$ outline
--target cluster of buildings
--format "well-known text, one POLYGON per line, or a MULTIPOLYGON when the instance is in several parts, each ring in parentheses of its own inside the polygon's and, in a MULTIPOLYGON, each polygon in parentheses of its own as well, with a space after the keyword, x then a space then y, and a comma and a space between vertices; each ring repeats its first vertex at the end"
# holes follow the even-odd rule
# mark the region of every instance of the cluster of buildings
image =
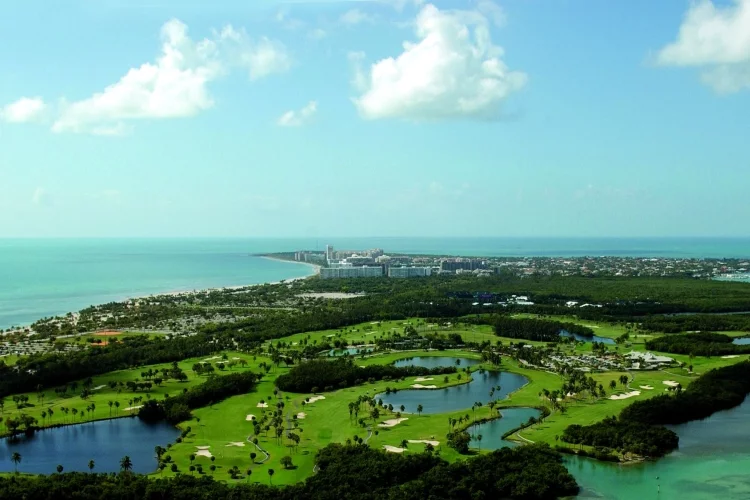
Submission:
POLYGON ((387 276, 393 278, 403 278, 431 276, 433 267, 408 265, 410 260, 408 257, 395 258, 385 255, 382 249, 373 249, 360 252, 352 251, 335 251, 331 245, 327 245, 325 251, 325 267, 320 268, 320 276, 325 279, 334 278, 362 278, 387 276))

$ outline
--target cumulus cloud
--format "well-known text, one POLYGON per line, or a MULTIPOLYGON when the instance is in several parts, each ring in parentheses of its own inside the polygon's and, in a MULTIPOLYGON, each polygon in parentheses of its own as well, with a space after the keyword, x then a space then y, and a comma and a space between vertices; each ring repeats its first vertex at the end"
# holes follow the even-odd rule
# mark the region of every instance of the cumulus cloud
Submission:
POLYGON ((734 0, 731 5, 720 7, 709 0, 700 0, 689 8, 680 27, 676 40, 661 49, 656 56, 656 63, 663 66, 697 67, 702 69, 701 80, 718 92, 725 93, 736 92, 750 87, 750 0, 734 0))
POLYGON ((1 109, 0 110, 0 119, 10 123, 25 123, 41 121, 44 117, 46 110, 46 105, 42 98, 38 97, 29 98, 23 97, 1 109))
POLYGON ((359 24, 366 23, 370 23, 374 21, 374 17, 371 15, 360 10, 361 9, 353 9, 349 10, 340 16, 339 21, 343 24, 349 26, 355 26, 359 24))
POLYGON ((212 107, 214 103, 208 88, 209 83, 224 75, 233 67, 241 67, 247 70, 251 79, 256 79, 288 69, 290 61, 283 45, 265 38, 253 42, 246 33, 227 26, 212 38, 195 41, 188 36, 188 27, 179 20, 170 20, 161 29, 162 47, 161 54, 154 63, 146 63, 130 70, 116 83, 86 99, 74 102, 61 101, 60 113, 52 128, 54 132, 88 133, 102 135, 123 135, 131 130, 125 123, 131 120, 177 118, 193 116, 212 107))
POLYGON ((309 122, 316 113, 317 111, 317 101, 310 101, 308 104, 299 110, 292 110, 285 112, 277 121, 278 126, 290 127, 296 127, 301 126, 309 122))
POLYGON ((501 116, 501 106, 508 96, 524 87, 528 77, 522 72, 509 70, 502 60, 504 50, 491 42, 489 18, 481 10, 463 11, 442 11, 428 3, 418 13, 415 24, 417 42, 404 42, 402 54, 375 63, 366 72, 362 66, 362 53, 351 53, 349 57, 355 68, 354 85, 361 94, 353 100, 361 116, 368 119, 397 118, 412 120, 436 120, 457 118, 476 119, 492 119, 501 116))

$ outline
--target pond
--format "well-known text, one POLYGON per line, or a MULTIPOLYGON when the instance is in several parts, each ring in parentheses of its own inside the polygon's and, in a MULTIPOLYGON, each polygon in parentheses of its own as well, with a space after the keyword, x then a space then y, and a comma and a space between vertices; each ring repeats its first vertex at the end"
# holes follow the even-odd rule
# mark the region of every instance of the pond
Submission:
MULTIPOLYGON (((442 389, 409 389, 387 394, 383 393, 376 395, 374 399, 382 399, 385 405, 392 404, 396 409, 404 404, 406 413, 417 413, 417 405, 422 405, 423 409, 422 413, 429 414, 449 412, 465 409, 470 415, 472 405, 476 402, 487 403, 491 400, 504 399, 509 394, 523 387, 529 380, 524 376, 506 372, 486 371, 482 374, 476 371, 472 373, 473 380, 468 383, 442 389), (490 397, 490 390, 495 389, 494 395, 490 397), (496 386, 500 386, 499 391, 496 386)), ((430 381, 425 381, 421 383, 428 386, 430 381)), ((478 411, 486 411, 485 408, 478 411)))
POLYGON ((31 437, 20 436, 13 440, 7 438, 0 440, 0 472, 15 471, 11 456, 16 451, 23 457, 18 467, 19 472, 46 474, 55 472, 58 464, 63 466, 65 472, 74 471, 88 472, 88 461, 95 460, 95 472, 118 472, 120 460, 125 456, 129 456, 133 464, 133 472, 150 473, 156 471, 157 463, 154 448, 158 445, 165 447, 179 437, 180 431, 167 423, 147 424, 137 418, 118 418, 55 428, 38 431, 31 437))
POLYGON ((338 349, 333 349, 328 352, 328 356, 335 357, 347 355, 355 356, 372 352, 375 348, 361 347, 354 347, 356 348, 338 349))
POLYGON ((741 338, 737 338, 733 340, 733 344, 740 345, 746 345, 750 344, 750 337, 745 337, 741 338))
POLYGON ((420 357, 409 358, 398 360, 394 362, 394 366, 398 367, 411 366, 417 366, 429 368, 446 367, 456 366, 458 368, 477 365, 482 362, 478 359, 438 356, 418 356, 420 357), (459 364, 455 364, 458 360, 459 364))
POLYGON ((481 447, 481 449, 494 450, 506 447, 514 447, 519 444, 505 439, 501 437, 507 432, 517 428, 528 421, 530 417, 538 418, 542 412, 534 408, 509 408, 501 410, 502 418, 470 426, 467 430, 472 437, 470 446, 473 448, 481 447), (477 435, 482 435, 481 443, 477 439, 477 435))
POLYGON ((733 409, 717 413, 707 419, 670 427, 680 436, 680 448, 663 459, 637 464, 610 464, 583 458, 566 456, 565 463, 583 489, 579 498, 598 498, 610 500, 640 500, 651 498, 690 500, 716 499, 729 500, 750 498, 750 434, 747 427, 750 420, 750 399, 746 399, 743 404, 733 409))
POLYGON ((612 345, 616 343, 614 339, 605 337, 601 337, 596 335, 590 336, 585 336, 575 333, 567 332, 569 331, 562 329, 559 336, 566 337, 573 337, 576 341, 587 342, 595 342, 612 345))

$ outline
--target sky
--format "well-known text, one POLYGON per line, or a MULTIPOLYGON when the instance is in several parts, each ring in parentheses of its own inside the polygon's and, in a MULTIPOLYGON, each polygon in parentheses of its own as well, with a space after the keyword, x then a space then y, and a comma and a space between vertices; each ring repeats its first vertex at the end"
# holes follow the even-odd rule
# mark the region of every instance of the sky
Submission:
POLYGON ((750 236, 750 0, 612 0, 455 0, 291 1, 253 0, 9 0, 0 2, 0 222, 0 237, 219 236, 243 237, 388 236, 750 236))

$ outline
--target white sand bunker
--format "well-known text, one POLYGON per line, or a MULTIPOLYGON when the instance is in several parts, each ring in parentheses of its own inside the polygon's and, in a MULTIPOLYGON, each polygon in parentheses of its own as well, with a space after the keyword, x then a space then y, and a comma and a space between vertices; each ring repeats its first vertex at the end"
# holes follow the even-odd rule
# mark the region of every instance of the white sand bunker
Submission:
POLYGON ((221 358, 220 356, 214 356, 212 357, 203 359, 206 361, 210 361, 218 359, 222 359, 221 358))
POLYGON ((670 387, 676 387, 681 384, 677 383, 679 382, 668 380, 666 380, 662 383, 670 387))
POLYGON ((142 408, 144 406, 142 405, 137 405, 139 406, 135 406, 124 408, 124 411, 130 411, 142 408))
POLYGON ((314 396, 309 398, 307 402, 307 404, 315 403, 315 402, 326 399, 325 396, 319 395, 321 396, 314 396))
POLYGON ((428 385, 416 384, 412 384, 411 387, 415 389, 437 389, 437 386, 435 385, 428 385))
POLYGON ((624 394, 618 395, 613 395, 608 398, 611 400, 620 400, 627 399, 633 397, 638 396, 642 393, 639 391, 633 391, 624 394))
POLYGON ((256 419, 255 415, 251 414, 248 414, 246 417, 246 421, 252 421, 256 419))
POLYGON ((723 359, 732 359, 737 358, 740 356, 738 355, 728 355, 720 357, 723 359))
POLYGON ((209 450, 205 449, 199 449, 195 454, 196 456, 200 456, 210 458, 213 456, 211 452, 209 450))
POLYGON ((408 418, 404 417, 396 419, 390 419, 383 422, 379 424, 378 423, 379 427, 392 427, 399 424, 404 421, 408 420, 408 418))
POLYGON ((402 453, 406 450, 403 448, 387 445, 383 445, 383 447, 387 452, 398 453, 402 453))
POLYGON ((98 386, 93 388, 92 391, 97 391, 102 389, 106 387, 106 385, 100 385, 98 386))
POLYGON ((415 382, 431 381, 435 379, 432 377, 417 377, 415 380, 415 382))
POLYGON ((257 405, 258 408, 266 408, 268 407, 268 403, 263 402, 259 402, 257 405))
POLYGON ((232 446, 237 447, 244 447, 246 443, 242 442, 231 442, 226 445, 228 447, 232 446))
POLYGON ((646 390, 653 390, 653 387, 649 385, 641 385, 640 388, 646 390))
POLYGON ((304 412, 299 412, 297 415, 297 419, 302 419, 306 418, 307 414, 304 412))
POLYGON ((429 444, 435 447, 439 446, 440 442, 439 441, 429 440, 408 440, 409 443, 418 443, 429 444))
POLYGON ((232 357, 232 360, 239 360, 242 358, 236 357, 232 357))

